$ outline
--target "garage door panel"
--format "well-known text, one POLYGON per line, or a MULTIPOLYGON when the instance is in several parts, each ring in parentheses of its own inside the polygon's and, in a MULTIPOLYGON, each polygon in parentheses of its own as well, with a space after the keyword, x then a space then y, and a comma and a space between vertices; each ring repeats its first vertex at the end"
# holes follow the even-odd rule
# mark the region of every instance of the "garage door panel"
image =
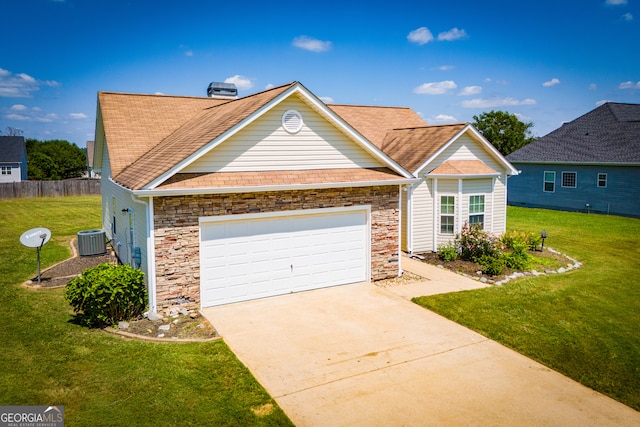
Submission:
POLYGON ((368 242, 368 210, 355 210, 350 212, 310 214, 296 213, 292 216, 255 218, 244 221, 219 221, 201 224, 201 260, 202 264, 201 291, 203 307, 287 293, 367 280, 369 247, 368 242))

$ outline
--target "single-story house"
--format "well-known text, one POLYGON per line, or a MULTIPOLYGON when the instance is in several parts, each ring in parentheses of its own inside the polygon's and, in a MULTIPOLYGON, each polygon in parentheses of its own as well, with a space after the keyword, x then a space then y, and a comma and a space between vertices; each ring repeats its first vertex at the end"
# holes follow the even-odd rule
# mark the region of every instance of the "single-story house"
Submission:
POLYGON ((511 180, 508 192, 509 205, 591 213, 598 213, 640 217, 640 104, 629 104, 608 102, 572 121, 564 124, 560 128, 508 155, 507 159, 521 172, 518 177, 511 180))
POLYGON ((27 180, 27 159, 25 138, 22 136, 0 136, 0 183, 20 182, 27 180))
POLYGON ((143 269, 148 283, 150 310, 157 311, 176 304, 198 308, 330 286, 393 277, 401 274, 400 250, 432 250, 441 239, 451 238, 465 220, 481 222, 496 232, 504 231, 506 177, 516 171, 469 125, 430 127, 409 108, 326 105, 298 81, 238 99, 234 96, 190 97, 99 92, 98 99, 94 168, 102 175, 103 227, 121 261, 143 269), (429 224, 439 237, 419 237, 414 225, 429 224), (423 201, 423 197, 436 198, 437 202, 423 201))

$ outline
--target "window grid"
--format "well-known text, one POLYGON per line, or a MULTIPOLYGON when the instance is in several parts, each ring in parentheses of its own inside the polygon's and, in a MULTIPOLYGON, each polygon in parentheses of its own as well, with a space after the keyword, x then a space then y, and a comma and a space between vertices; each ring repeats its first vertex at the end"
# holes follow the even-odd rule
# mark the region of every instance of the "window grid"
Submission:
POLYGON ((575 172, 562 172, 562 187, 567 188, 576 188, 577 184, 577 173, 575 172))
POLYGON ((605 173, 599 173, 598 175, 598 179, 597 184, 599 188, 606 188, 607 186, 607 174, 605 173))
POLYGON ((440 205, 440 214, 441 212, 440 221, 440 232, 443 234, 454 234, 455 214, 455 196, 441 196, 440 205))
POLYGON ((478 224, 483 225, 484 221, 485 203, 485 195, 474 195, 469 197, 469 224, 478 224))
POLYGON ((544 182, 543 191, 546 192, 554 192, 555 190, 555 172, 553 171, 545 171, 544 174, 544 182))
POLYGON ((4 175, 11 175, 11 167, 3 166, 1 168, 1 174, 4 175))

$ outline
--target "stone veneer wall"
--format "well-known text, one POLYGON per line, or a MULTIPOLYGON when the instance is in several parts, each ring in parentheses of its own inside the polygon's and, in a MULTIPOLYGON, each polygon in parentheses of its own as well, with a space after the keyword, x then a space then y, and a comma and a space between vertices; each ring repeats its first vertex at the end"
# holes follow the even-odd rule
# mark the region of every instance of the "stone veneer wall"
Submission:
POLYGON ((371 280, 379 280, 398 276, 398 247, 399 229, 398 186, 384 186, 294 191, 201 195, 154 198, 154 224, 156 272, 156 294, 158 310, 177 305, 200 309, 199 217, 252 213, 366 205, 371 205, 371 280))

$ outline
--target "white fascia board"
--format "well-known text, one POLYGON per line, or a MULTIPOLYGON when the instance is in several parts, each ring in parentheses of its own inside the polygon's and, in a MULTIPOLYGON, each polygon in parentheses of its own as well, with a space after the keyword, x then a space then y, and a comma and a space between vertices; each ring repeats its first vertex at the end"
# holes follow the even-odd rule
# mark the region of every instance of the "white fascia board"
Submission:
POLYGON ((413 184, 421 182, 421 179, 416 178, 412 179, 398 178, 400 179, 373 181, 329 183, 301 184, 277 185, 230 187, 205 188, 169 189, 153 189, 133 190, 133 194, 138 197, 163 196, 200 195, 209 194, 249 193, 254 192, 287 191, 317 189, 358 187, 381 186, 389 186, 413 184))
POLYGON ((470 124, 465 127, 464 131, 469 130, 476 138, 493 156, 498 162, 502 164, 504 168, 508 170, 507 175, 518 175, 518 171, 487 139, 473 126, 470 124))
POLYGON ((262 116, 272 108, 288 97, 298 89, 299 82, 278 96, 236 125, 230 128, 215 139, 206 144, 181 162, 154 180, 145 187, 148 189, 154 189, 192 163, 208 153, 237 133, 262 116))
POLYGON ((414 175, 419 176, 428 165, 467 131, 470 131, 483 146, 485 148, 489 151, 498 162, 502 164, 507 171, 507 175, 517 175, 518 173, 517 169, 507 161, 503 155, 470 124, 468 124, 459 132, 415 170, 414 175))
POLYGON ((425 177, 427 179, 439 178, 452 179, 469 179, 486 178, 490 178, 499 177, 502 175, 499 173, 492 174, 426 174, 425 177))
POLYGON ((340 129, 348 135, 366 151, 387 166, 396 172, 407 178, 411 178, 414 176, 388 156, 356 130, 312 93, 301 85, 300 92, 316 110, 321 112, 325 115, 340 129))

